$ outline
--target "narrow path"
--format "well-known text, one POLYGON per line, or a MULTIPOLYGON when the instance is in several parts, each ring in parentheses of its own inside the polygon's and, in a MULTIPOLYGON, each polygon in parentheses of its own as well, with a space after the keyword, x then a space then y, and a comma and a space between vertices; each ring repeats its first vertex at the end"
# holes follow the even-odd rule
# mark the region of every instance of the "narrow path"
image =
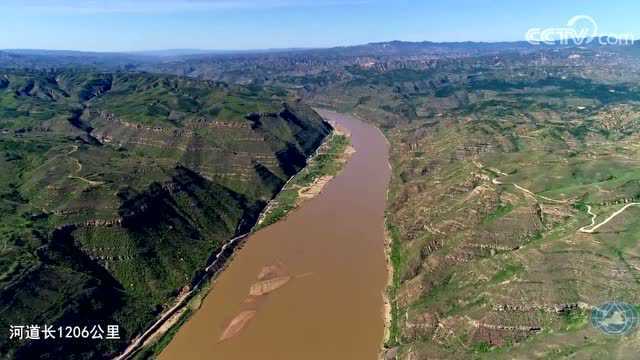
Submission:
POLYGON ((533 192, 515 183, 511 184, 518 189, 522 191, 535 197, 538 197, 544 200, 557 203, 566 204, 569 202, 565 200, 561 200, 553 199, 548 197, 533 193, 533 192))
POLYGON ((76 175, 73 175, 69 174, 68 177, 70 179, 74 179, 82 181, 86 183, 91 186, 99 186, 104 184, 104 182, 98 181, 93 181, 80 176, 79 175, 81 172, 83 168, 82 163, 76 158, 69 156, 72 154, 78 151, 79 147, 76 145, 74 145, 74 149, 69 152, 66 154, 69 158, 73 159, 76 163, 77 169, 75 172, 76 175))
POLYGON ((582 232, 586 230, 583 230, 590 227, 593 227, 595 224, 595 219, 597 218, 597 214, 596 214, 592 212, 592 208, 590 205, 586 205, 588 214, 591 215, 591 223, 590 225, 586 225, 578 230, 582 232))
MULTIPOLYGON (((540 198, 547 201, 562 204, 567 204, 570 202, 567 200, 560 200, 554 199, 534 193, 528 189, 521 186, 516 183, 504 183, 498 180, 499 178, 492 179, 492 183, 496 185, 513 185, 517 189, 534 198, 540 198)), ((498 174, 502 176, 508 176, 510 175, 498 169, 494 168, 488 168, 483 165, 475 160, 473 160, 474 165, 476 165, 479 169, 483 170, 485 169, 498 174)))
POLYGON ((587 233, 591 234, 597 231, 597 229, 605 225, 619 215, 632 206, 640 206, 640 203, 629 203, 611 215, 606 219, 599 224, 595 225, 595 221, 597 216, 592 210, 591 206, 587 205, 588 212, 592 217, 591 224, 583 227, 579 229, 580 232, 587 233))
MULTIPOLYGON (((578 230, 579 232, 593 234, 601 227, 605 225, 629 208, 633 206, 640 206, 640 203, 629 203, 611 215, 603 221, 596 225, 597 214, 593 213, 591 205, 587 205, 587 211, 590 216, 591 214, 591 224, 582 227, 578 230)), ((540 195, 538 195, 527 189, 515 183, 510 184, 499 181, 498 178, 492 179, 492 183, 496 185, 512 185, 519 190, 533 197, 538 197, 546 201, 564 204, 570 203, 568 202, 570 201, 553 199, 540 195)), ((487 168, 482 164, 474 160, 473 163, 482 170, 486 169, 501 175, 506 176, 507 174, 495 168, 487 168)))
POLYGON ((99 186, 104 184, 104 182, 98 181, 92 181, 88 179, 82 177, 69 175, 68 177, 71 179, 74 179, 82 181, 86 183, 91 186, 99 186))

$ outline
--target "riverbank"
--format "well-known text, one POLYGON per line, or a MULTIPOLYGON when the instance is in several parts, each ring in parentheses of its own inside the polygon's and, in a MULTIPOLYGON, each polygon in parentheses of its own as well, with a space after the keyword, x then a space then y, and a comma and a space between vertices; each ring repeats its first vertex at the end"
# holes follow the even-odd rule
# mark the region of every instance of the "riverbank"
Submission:
POLYGON ((377 129, 350 116, 323 111, 321 115, 328 120, 333 120, 350 131, 353 147, 357 150, 336 177, 327 184, 319 195, 288 214, 286 218, 254 234, 234 256, 228 267, 216 278, 215 289, 208 294, 202 306, 180 330, 159 358, 163 360, 194 360, 206 358, 237 359, 270 358, 284 360, 342 358, 369 360, 377 358, 384 333, 383 303, 382 294, 386 287, 387 278, 384 250, 384 218, 385 196, 389 175, 387 144, 377 129), (252 296, 263 269, 278 263, 291 280, 277 290, 258 298, 252 296), (246 322, 244 314, 251 314, 251 320, 246 322), (233 337, 225 336, 231 328, 233 337), (242 328, 236 335, 235 328, 242 328))
POLYGON ((394 225, 390 223, 387 215, 385 218, 385 249, 388 278, 386 291, 384 297, 385 310, 384 314, 385 324, 385 336, 381 348, 380 359, 395 359, 395 353, 398 345, 399 331, 398 321, 400 316, 396 301, 397 292, 400 285, 399 270, 402 264, 403 257, 398 237, 398 232, 394 225))
POLYGON ((218 274, 224 270, 235 253, 243 244, 249 234, 245 234, 228 241, 215 256, 214 261, 208 265, 198 283, 190 290, 179 295, 171 308, 159 316, 158 320, 141 335, 135 338, 123 353, 113 359, 117 360, 138 359, 149 359, 154 358, 166 347, 182 325, 187 321, 192 314, 199 309, 204 299, 208 293, 218 274))
MULTIPOLYGON (((383 360, 396 358, 397 347, 399 334, 398 335, 399 328, 397 323, 399 315, 395 300, 396 294, 399 287, 399 278, 396 277, 397 271, 401 265, 402 257, 397 236, 397 232, 394 227, 389 221, 389 217, 385 209, 384 226, 384 243, 385 263, 387 275, 386 287, 382 294, 383 302, 384 306, 382 310, 382 314, 384 321, 384 336, 380 344, 379 359, 383 360)), ((383 131, 379 128, 375 122, 369 121, 354 113, 352 116, 363 122, 369 123, 373 125, 384 139, 389 149, 391 149, 391 143, 383 131)), ((385 194, 386 209, 391 198, 390 183, 385 194)), ((393 169, 390 159, 387 163, 389 171, 393 174, 393 169)))
POLYGON ((224 270, 233 257, 236 251, 243 246, 246 238, 250 235, 286 217, 288 213, 297 208, 306 200, 310 199, 320 194, 322 190, 341 169, 355 151, 350 144, 348 132, 336 124, 331 124, 334 129, 309 159, 307 166, 287 181, 278 194, 267 205, 260 216, 258 221, 249 233, 234 239, 225 245, 215 257, 216 260, 204 270, 210 275, 188 293, 184 294, 177 299, 172 308, 163 314, 155 324, 140 337, 136 338, 124 354, 120 355, 117 359, 147 359, 156 357, 167 346, 183 324, 199 309, 204 299, 215 284, 217 275, 224 270))
POLYGON ((255 231, 271 225, 284 218, 292 211, 300 207, 304 201, 311 199, 319 195, 325 187, 342 169, 351 156, 356 152, 350 143, 350 134, 343 128, 333 122, 334 129, 326 141, 322 144, 308 162, 307 166, 296 175, 284 186, 282 190, 269 204, 259 219, 255 231))
MULTIPOLYGON (((400 284, 399 271, 402 261, 402 254, 397 231, 390 221, 386 210, 391 199, 391 182, 387 189, 385 198, 384 237, 385 241, 384 248, 387 277, 386 288, 382 295, 384 306, 383 310, 384 328, 384 336, 380 344, 379 359, 383 360, 392 359, 396 359, 399 334, 398 320, 400 315, 395 300, 400 284)), ((368 121, 354 113, 353 116, 361 121, 371 123, 385 140, 388 148, 391 149, 391 143, 383 131, 373 122, 368 121)), ((390 173, 393 173, 393 167, 390 159, 387 163, 390 173)))
MULTIPOLYGON (((387 281, 386 288, 383 294, 384 307, 383 311, 384 323, 384 337, 380 346, 380 353, 379 358, 383 360, 390 359, 395 359, 395 347, 397 344, 398 331, 397 320, 397 308, 395 302, 396 293, 399 286, 399 279, 396 278, 396 267, 400 267, 400 255, 398 244, 398 239, 394 239, 394 231, 393 227, 389 222, 388 216, 385 212, 384 226, 385 240, 385 255, 387 275, 387 281)), ((390 191, 387 189, 386 199, 388 205, 390 198, 390 191)), ((392 169, 390 162, 389 169, 392 169)))

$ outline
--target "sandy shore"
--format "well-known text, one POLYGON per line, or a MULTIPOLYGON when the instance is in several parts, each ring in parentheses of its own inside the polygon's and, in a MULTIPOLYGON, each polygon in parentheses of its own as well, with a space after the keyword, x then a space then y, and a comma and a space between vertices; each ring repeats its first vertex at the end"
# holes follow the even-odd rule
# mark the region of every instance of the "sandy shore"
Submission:
MULTIPOLYGON (((306 200, 311 199, 319 195, 327 184, 336 176, 332 175, 326 175, 318 178, 310 185, 299 189, 298 194, 298 200, 296 206, 298 206, 306 200)), ((342 165, 346 164, 346 163, 357 150, 351 145, 348 145, 340 156, 336 161, 342 165)), ((348 130, 335 123, 330 122, 334 129, 334 134, 340 136, 345 136, 349 138, 352 137, 348 130)))
MULTIPOLYGON (((291 187, 294 189, 298 187, 298 195, 295 204, 295 208, 298 208, 306 201, 314 198, 321 194, 323 190, 331 181, 336 175, 325 175, 317 178, 310 185, 302 187, 295 185, 291 187)), ((356 153, 356 149, 350 143, 336 161, 342 165, 346 164, 352 155, 356 153)), ((332 122, 329 122, 334 128, 332 136, 345 136, 349 138, 351 135, 349 131, 332 122)), ((270 203, 265 209, 261 215, 258 224, 262 224, 267 215, 272 209, 273 203, 270 203)), ((283 191, 287 190, 288 184, 283 187, 283 191)), ((310 161, 312 162, 319 153, 317 153, 310 161)), ((289 180, 294 181, 295 176, 289 180)), ((326 146, 324 143, 322 146, 326 146)))

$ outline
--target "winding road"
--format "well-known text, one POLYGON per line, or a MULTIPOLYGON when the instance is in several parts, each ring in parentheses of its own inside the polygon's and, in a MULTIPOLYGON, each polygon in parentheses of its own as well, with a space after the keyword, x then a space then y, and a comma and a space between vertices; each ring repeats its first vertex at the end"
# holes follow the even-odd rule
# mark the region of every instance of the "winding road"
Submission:
MULTIPOLYGON (((604 220, 598 224, 596 224, 597 214, 593 213, 591 205, 587 205, 587 211, 590 216, 591 214, 591 224, 582 227, 577 231, 584 233, 593 234, 601 227, 605 225, 628 209, 633 206, 640 206, 639 202, 627 204, 604 220)), ((499 181, 497 178, 492 179, 492 183, 496 185, 512 185, 519 190, 533 197, 538 197, 546 201, 565 204, 569 203, 569 201, 553 199, 540 195, 536 194, 529 190, 515 183, 510 184, 499 181)), ((486 169, 503 176, 507 176, 509 175, 495 168, 487 168, 482 164, 474 160, 474 164, 481 169, 486 169)))
MULTIPOLYGON (((498 180, 500 178, 493 178, 492 183, 496 185, 513 185, 517 189, 530 196, 534 198, 540 198, 547 201, 557 203, 566 204, 570 202, 566 200, 560 200, 554 199, 534 193, 528 189, 521 186, 516 183, 504 183, 498 180)), ((502 176, 508 176, 510 175, 498 169, 494 168, 487 168, 482 164, 474 160, 473 162, 478 168, 482 170, 486 169, 487 170, 498 174, 502 176)))
POLYGON ((598 228, 602 227, 629 208, 633 206, 640 206, 640 203, 629 203, 611 215, 606 219, 600 223, 596 225, 595 222, 597 215, 592 212, 592 207, 588 204, 587 207, 588 212, 592 217, 591 224, 583 227, 579 229, 580 232, 587 233, 591 234, 596 232, 598 228))
POLYGON ((70 158, 76 162, 77 169, 75 172, 76 175, 73 175, 69 174, 68 177, 70 179, 74 179, 82 181, 86 183, 91 186, 99 186, 104 184, 104 182, 98 181, 93 181, 79 176, 82 170, 82 163, 76 158, 69 156, 72 154, 78 151, 79 147, 76 145, 74 145, 74 149, 67 153, 66 155, 70 158))

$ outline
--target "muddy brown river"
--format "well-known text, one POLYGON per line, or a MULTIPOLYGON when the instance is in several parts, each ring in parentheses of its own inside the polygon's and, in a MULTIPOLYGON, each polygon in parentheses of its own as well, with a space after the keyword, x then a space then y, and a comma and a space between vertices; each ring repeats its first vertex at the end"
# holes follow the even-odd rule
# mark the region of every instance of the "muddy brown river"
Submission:
POLYGON ((390 173, 387 142, 377 128, 349 116, 323 111, 321 115, 351 132, 352 144, 356 151, 340 174, 333 179, 319 196, 306 202, 285 219, 251 236, 227 268, 218 277, 201 307, 181 329, 159 358, 166 360, 214 359, 229 360, 275 359, 280 360, 377 359, 384 333, 383 296, 387 280, 386 262, 384 252, 384 217, 386 190, 390 173), (275 265, 286 270, 291 279, 275 291, 256 299, 248 297, 257 276, 265 267, 275 265), (240 334, 224 341, 219 341, 227 325, 239 314, 244 314, 239 323, 247 322, 240 334))

